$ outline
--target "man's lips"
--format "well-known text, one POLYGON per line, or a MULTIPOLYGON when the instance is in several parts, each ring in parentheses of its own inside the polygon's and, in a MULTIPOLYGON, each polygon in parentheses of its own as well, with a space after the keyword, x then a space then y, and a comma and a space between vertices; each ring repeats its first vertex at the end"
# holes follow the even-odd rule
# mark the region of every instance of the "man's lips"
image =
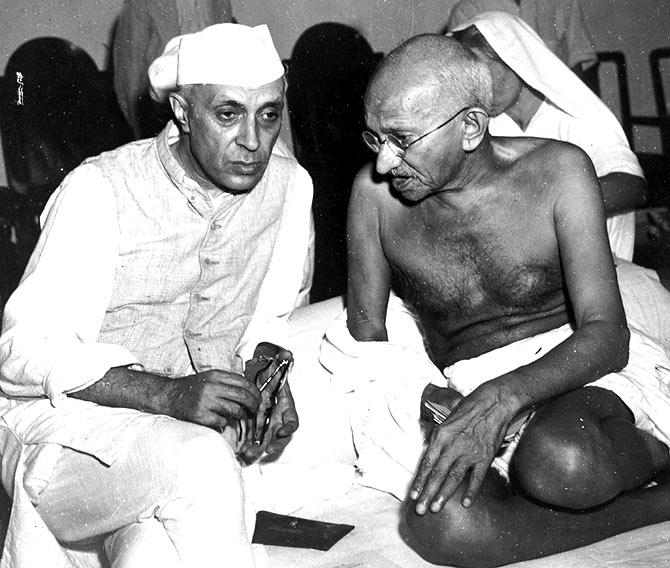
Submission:
POLYGON ((262 162, 250 162, 239 161, 235 162, 231 162, 230 166, 236 173, 244 175, 248 175, 255 174, 262 166, 262 162))
POLYGON ((409 176, 393 176, 391 179, 391 183, 395 190, 400 190, 404 189, 406 185, 412 181, 412 178, 409 176))

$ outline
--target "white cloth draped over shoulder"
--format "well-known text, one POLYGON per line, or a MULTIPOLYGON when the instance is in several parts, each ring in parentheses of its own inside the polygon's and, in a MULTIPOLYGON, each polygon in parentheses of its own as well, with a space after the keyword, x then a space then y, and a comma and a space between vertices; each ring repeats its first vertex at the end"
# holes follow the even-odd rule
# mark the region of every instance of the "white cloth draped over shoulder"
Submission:
MULTIPOLYGON (((494 136, 523 136, 547 138, 570 142, 582 148, 591 158, 598 178, 616 172, 643 177, 643 172, 616 117, 598 97, 550 50, 530 26, 514 15, 503 12, 485 12, 459 25, 454 31, 474 25, 485 38, 497 54, 524 82, 544 96, 546 100, 523 131, 506 113, 492 118, 488 129, 494 136)), ((635 225, 633 212, 609 217, 607 224, 611 247, 616 256, 628 260, 632 259, 635 225)))

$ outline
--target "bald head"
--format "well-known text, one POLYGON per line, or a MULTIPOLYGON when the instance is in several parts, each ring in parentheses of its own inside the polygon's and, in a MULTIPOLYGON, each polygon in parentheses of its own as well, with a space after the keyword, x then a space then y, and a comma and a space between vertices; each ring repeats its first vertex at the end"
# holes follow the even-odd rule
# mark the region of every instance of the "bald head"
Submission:
POLYGON ((433 34, 425 34, 411 38, 393 50, 382 62, 375 72, 368 86, 365 102, 370 102, 382 93, 396 93, 423 90, 439 93, 439 97, 447 111, 455 111, 466 106, 476 106, 488 111, 491 103, 491 76, 486 66, 478 60, 472 52, 454 39, 443 35, 433 34))

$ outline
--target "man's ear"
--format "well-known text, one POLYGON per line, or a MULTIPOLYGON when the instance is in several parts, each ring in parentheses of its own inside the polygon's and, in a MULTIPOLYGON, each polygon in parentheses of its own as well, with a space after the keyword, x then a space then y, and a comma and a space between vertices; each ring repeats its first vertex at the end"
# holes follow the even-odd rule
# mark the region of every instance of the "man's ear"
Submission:
POLYGON ((464 128, 462 143, 464 151, 471 152, 475 150, 480 144, 488 130, 489 116, 485 111, 477 107, 474 107, 468 110, 463 120, 464 128))
POLYGON ((189 116, 188 110, 189 108, 189 102, 182 94, 175 92, 169 94, 168 100, 177 123, 181 132, 190 133, 189 116))

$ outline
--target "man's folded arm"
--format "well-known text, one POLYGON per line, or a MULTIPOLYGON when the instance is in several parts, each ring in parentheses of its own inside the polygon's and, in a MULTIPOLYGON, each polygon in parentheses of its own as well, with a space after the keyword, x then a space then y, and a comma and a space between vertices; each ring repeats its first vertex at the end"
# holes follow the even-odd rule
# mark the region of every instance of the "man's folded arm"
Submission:
POLYGON ((87 165, 79 168, 68 176, 48 202, 42 217, 42 232, 20 284, 5 306, 2 335, 0 339, 0 388, 5 395, 17 397, 49 397, 54 403, 66 393, 84 388, 103 377, 110 368, 138 363, 133 354, 121 346, 96 342, 112 291, 118 252, 118 227, 113 190, 95 165, 87 165))

